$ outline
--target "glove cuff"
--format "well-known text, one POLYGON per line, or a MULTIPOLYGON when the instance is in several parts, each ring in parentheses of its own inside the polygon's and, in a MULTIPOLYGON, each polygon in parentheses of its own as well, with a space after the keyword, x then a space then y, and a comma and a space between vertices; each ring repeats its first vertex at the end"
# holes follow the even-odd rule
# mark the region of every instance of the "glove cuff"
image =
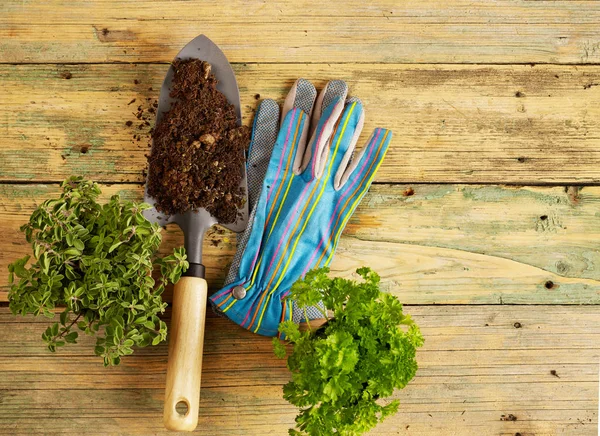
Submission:
POLYGON ((250 280, 241 279, 229 284, 211 296, 209 300, 215 312, 220 315, 224 315, 237 324, 255 333, 266 336, 277 336, 279 323, 292 318, 292 302, 284 298, 287 292, 283 294, 279 292, 272 294, 264 292, 251 285, 250 280))

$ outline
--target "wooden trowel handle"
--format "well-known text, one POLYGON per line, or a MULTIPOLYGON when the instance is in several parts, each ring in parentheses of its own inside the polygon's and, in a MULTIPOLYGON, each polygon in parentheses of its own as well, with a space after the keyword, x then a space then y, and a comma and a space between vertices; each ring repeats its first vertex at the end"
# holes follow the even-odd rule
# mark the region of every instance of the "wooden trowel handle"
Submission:
POLYGON ((177 431, 192 431, 197 427, 198 418, 202 365, 203 347, 207 298, 207 283, 203 278, 195 277, 182 277, 174 288, 172 308, 172 319, 169 331, 169 345, 164 413, 164 424, 167 429, 177 431))

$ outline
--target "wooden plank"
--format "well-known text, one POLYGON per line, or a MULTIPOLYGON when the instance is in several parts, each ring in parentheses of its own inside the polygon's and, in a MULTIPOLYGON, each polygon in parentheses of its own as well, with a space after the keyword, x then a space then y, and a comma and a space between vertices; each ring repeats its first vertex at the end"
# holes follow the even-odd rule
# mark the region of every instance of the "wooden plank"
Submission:
MULTIPOLYGON (((435 352, 426 347, 418 362, 433 365, 443 362, 459 371, 466 364, 460 353, 475 353, 481 366, 478 370, 481 375, 494 376, 494 365, 509 366, 525 375, 532 373, 515 369, 520 365, 538 366, 553 362, 557 365, 574 365, 581 369, 598 355, 593 340, 600 332, 600 328, 595 321, 600 309, 596 306, 489 306, 449 305, 445 306, 405 306, 405 312, 419 317, 419 326, 423 320, 427 327, 427 342, 435 352), (546 319, 549 314, 562 308, 568 313, 577 312, 575 319, 556 318, 546 319), (534 348, 537 354, 527 357, 528 350, 534 348), (462 319, 454 319, 458 313, 464 314, 462 319), (506 355, 507 342, 512 353, 506 355), (453 324, 451 329, 446 324, 450 319, 453 324)), ((14 358, 27 357, 29 363, 3 360, 3 368, 23 372, 24 376, 44 359, 54 359, 65 364, 74 360, 81 370, 69 371, 74 374, 105 373, 100 360, 93 356, 94 339, 82 334, 78 346, 67 346, 55 354, 49 353, 41 340, 41 334, 52 321, 44 317, 29 317, 13 316, 6 307, 0 309, 0 329, 3 339, 0 345, 0 356, 14 358)), ((232 368, 254 372, 286 367, 278 361, 265 361, 264 356, 272 352, 272 344, 262 336, 256 335, 209 311, 205 344, 207 360, 203 366, 204 370, 224 377, 229 383, 238 376, 234 373, 226 374, 218 360, 227 354, 232 368)), ((167 355, 167 347, 161 346, 136 349, 136 355, 144 359, 144 364, 155 376, 167 355)), ((153 384, 143 383, 136 373, 140 370, 139 361, 124 358, 121 372, 114 373, 114 377, 131 376, 122 387, 158 387, 153 384)), ((48 376, 64 374, 61 365, 47 371, 48 376)), ((7 388, 12 380, 0 381, 0 389, 7 388)), ((262 384, 279 384, 275 374, 272 383, 263 380, 262 384)), ((442 374, 434 370, 426 370, 433 377, 442 374)), ((52 382, 67 387, 68 380, 52 382)), ((169 323, 170 313, 168 309, 163 317, 169 323)), ((110 384, 111 374, 105 374, 109 378, 102 383, 110 384)), ((218 386, 211 381, 206 381, 206 386, 218 386)), ((82 380, 84 387, 92 381, 82 380)))
MULTIPOLYGON (((405 308, 421 326, 426 342, 418 357, 420 368, 415 379, 407 388, 393 395, 401 400, 401 412, 380 426, 373 434, 443 434, 512 435, 516 433, 542 435, 592 435, 597 427, 597 364, 600 357, 600 328, 597 322, 600 308, 592 306, 536 306, 414 306, 405 308), (502 421, 502 415, 514 414, 516 421, 502 421)), ((65 348, 54 355, 45 352, 39 336, 48 320, 13 318, 4 307, 0 309, 0 347, 0 399, 0 434, 76 433, 84 428, 101 429, 101 433, 162 434, 161 414, 166 363, 166 345, 138 350, 118 367, 105 369, 96 357, 91 357, 93 340, 85 336, 78 346, 65 348)), ((212 314, 208 319, 200 423, 196 434, 225 435, 283 434, 293 422, 295 410, 281 399, 281 386, 289 377, 284 363, 273 356, 269 339, 252 334, 212 314)))
POLYGON ((315 5, 312 1, 283 0, 272 2, 235 0, 226 4, 217 1, 193 2, 142 1, 133 3, 114 0, 92 3, 81 1, 23 2, 19 0, 9 0, 2 3, 0 27, 0 62, 169 62, 182 46, 199 33, 206 34, 222 47, 232 62, 334 62, 487 63, 586 63, 600 60, 599 40, 596 27, 600 14, 597 2, 582 1, 568 2, 495 1, 437 0, 410 2, 348 0, 315 5))
MULTIPOLYGON (((596 436, 598 431, 593 428, 592 418, 576 418, 584 413, 557 411, 554 415, 554 420, 549 422, 539 419, 540 414, 532 413, 527 423, 498 423, 497 413, 472 413, 464 417, 460 424, 455 417, 461 412, 426 414, 405 414, 401 429, 389 423, 385 423, 367 435, 388 436, 395 436, 399 434, 416 435, 443 435, 512 436, 516 434, 542 436, 554 436, 561 433, 576 436, 596 436), (522 432, 523 428, 534 428, 535 432, 522 432), (413 422, 418 419, 415 424, 404 424, 404 422, 413 422), (427 417, 432 423, 424 422, 427 417)), ((48 422, 33 418, 25 418, 17 424, 10 420, 2 422, 6 432, 1 434, 15 435, 38 434, 101 435, 112 434, 121 435, 123 430, 127 428, 127 435, 173 435, 174 433, 164 431, 159 419, 145 420, 139 417, 123 418, 114 415, 104 418, 80 418, 78 412, 74 411, 60 416, 54 416, 48 422), (31 433, 21 432, 17 426, 21 426, 31 433), (68 422, 71 426, 66 430, 64 422, 68 422)), ((256 424, 249 411, 249 419, 232 408, 230 416, 212 419, 203 427, 199 427, 194 434, 210 436, 223 436, 236 435, 240 436, 273 434, 278 435, 285 435, 293 422, 294 415, 289 413, 282 416, 279 412, 260 415, 264 420, 256 424), (232 425, 232 421, 244 423, 237 426, 232 425), (218 423, 214 424, 215 419, 219 419, 218 423)))
MULTIPOLYGON (((362 144, 375 126, 389 126, 395 134, 390 150, 376 178, 380 182, 563 184, 600 182, 600 107, 591 103, 600 97, 600 66, 481 66, 312 64, 258 65, 235 65, 242 97, 244 123, 249 125, 259 98, 273 97, 281 101, 296 77, 306 77, 322 87, 326 80, 336 78, 347 79, 352 94, 362 98, 367 114, 362 144)), ((60 181, 72 174, 83 174, 98 181, 115 182, 144 182, 149 125, 138 128, 139 122, 134 115, 137 105, 156 95, 167 66, 145 65, 2 65, 0 69, 3 91, 0 95, 0 131, 4 140, 0 155, 0 181, 60 181), (134 121, 133 127, 126 127, 125 121, 134 121), (132 138, 139 133, 141 141, 132 138)))
MULTIPOLYGON (((462 185, 374 185, 347 226, 331 266, 334 274, 348 277, 360 266, 371 265, 381 274, 384 288, 410 304, 542 304, 598 304, 600 300, 600 253, 596 245, 600 235, 600 222, 597 218, 600 201, 600 187, 585 187, 580 189, 557 187, 521 187, 462 185)), ((30 251, 18 229, 28 218, 36 204, 57 195, 58 185, 0 185, 0 232, 5 238, 4 249, 0 253, 0 270, 6 271, 8 263, 30 251)), ((235 234, 212 231, 205 237, 204 258, 210 288, 217 289, 221 284, 235 250, 235 234)), ((119 192, 124 197, 140 200, 142 193, 141 186, 113 185, 102 187, 104 198, 119 192)), ((162 250, 166 252, 183 244, 182 233, 171 225, 165 234, 162 250)), ((0 275, 0 301, 6 301, 7 275, 0 275)))
POLYGON ((54 0, 33 5, 24 4, 18 0, 5 0, 2 6, 7 15, 3 20, 18 23, 28 23, 45 24, 49 21, 72 24, 81 23, 82 16, 91 21, 136 19, 150 21, 177 19, 185 22, 206 17, 206 10, 210 10, 210 18, 267 17, 271 18, 296 17, 311 17, 315 19, 340 16, 351 17, 387 17, 412 22, 432 23, 439 19, 448 22, 490 24, 511 23, 515 24, 582 23, 593 23, 594 17, 588 13, 600 10, 598 5, 589 4, 591 0, 538 0, 546 5, 532 4, 530 0, 497 0, 493 3, 468 0, 424 0, 418 4, 388 0, 374 0, 366 3, 356 0, 345 0, 336 4, 328 2, 315 7, 311 1, 274 0, 267 3, 258 0, 231 0, 225 8, 219 0, 205 0, 201 2, 192 2, 185 0, 158 1, 152 0, 139 0, 133 3, 110 0, 97 0, 92 7, 86 0, 54 0))

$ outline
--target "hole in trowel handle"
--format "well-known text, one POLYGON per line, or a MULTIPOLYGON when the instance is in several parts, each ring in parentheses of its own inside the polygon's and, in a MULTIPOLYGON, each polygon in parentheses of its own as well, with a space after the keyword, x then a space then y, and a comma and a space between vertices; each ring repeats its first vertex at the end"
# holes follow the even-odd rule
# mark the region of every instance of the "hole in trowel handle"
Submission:
POLYGON ((180 400, 175 406, 175 408, 178 414, 182 417, 188 416, 187 415, 189 411, 189 406, 188 402, 184 400, 180 400))

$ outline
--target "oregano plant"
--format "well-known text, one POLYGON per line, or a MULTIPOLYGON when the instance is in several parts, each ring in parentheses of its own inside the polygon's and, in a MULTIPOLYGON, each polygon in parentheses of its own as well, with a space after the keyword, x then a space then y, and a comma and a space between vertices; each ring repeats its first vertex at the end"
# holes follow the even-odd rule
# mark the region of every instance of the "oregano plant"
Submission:
POLYGON ((116 194, 104 205, 97 202, 101 192, 97 184, 78 177, 71 177, 63 183, 61 197, 47 200, 33 212, 28 223, 20 227, 27 241, 32 247, 33 259, 28 255, 9 264, 9 305, 13 314, 54 317, 60 311, 59 321, 50 325, 42 336, 50 351, 77 341, 79 330, 96 337, 95 354, 102 358, 105 366, 119 364, 121 357, 133 353, 133 346, 156 345, 166 339, 167 326, 158 316, 168 305, 162 301, 161 295, 167 284, 177 282, 188 267, 184 248, 176 248, 171 255, 160 258, 157 253, 161 240, 161 228, 145 219, 142 213, 150 205, 123 200, 116 194), (157 283, 151 274, 156 267, 159 271, 157 283))
POLYGON ((417 372, 416 351, 424 342, 420 331, 409 315, 403 314, 403 307, 395 296, 379 290, 380 277, 369 268, 364 267, 355 271, 362 277, 361 281, 328 277, 329 268, 316 269, 307 273, 306 277, 293 285, 288 297, 303 309, 309 306, 321 307, 318 302, 323 302, 323 317, 327 321, 317 329, 302 330, 292 320, 281 323, 279 329, 288 346, 277 338, 273 338, 276 355, 281 358, 287 357, 287 365, 291 373, 291 381, 284 386, 284 398, 292 404, 300 408, 296 429, 290 429, 290 435, 328 436, 332 435, 355 436, 371 429, 384 419, 398 411, 399 400, 387 401, 395 389, 404 388, 417 372))

